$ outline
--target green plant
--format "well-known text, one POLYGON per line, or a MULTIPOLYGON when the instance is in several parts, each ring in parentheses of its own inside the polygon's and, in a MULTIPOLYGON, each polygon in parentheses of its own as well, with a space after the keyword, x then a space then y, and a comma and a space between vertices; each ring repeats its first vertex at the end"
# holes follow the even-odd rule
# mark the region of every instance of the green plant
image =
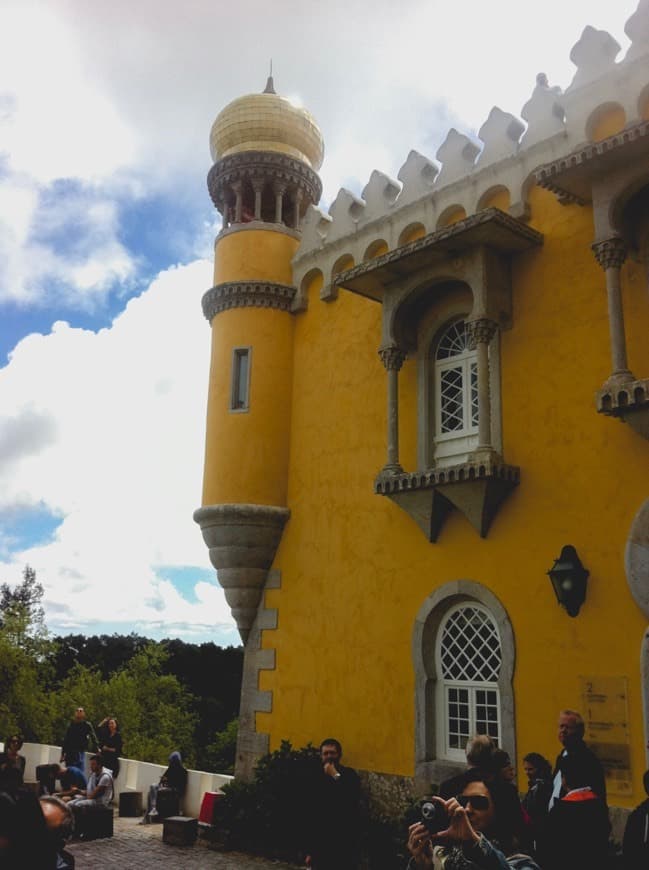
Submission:
POLYGON ((311 745, 295 750, 288 741, 283 741, 279 749, 262 757, 255 767, 254 780, 248 783, 235 780, 224 788, 224 798, 217 804, 215 821, 226 848, 236 848, 290 861, 299 861, 304 846, 299 839, 299 832, 304 829, 301 822, 310 797, 309 782, 319 761, 318 751, 311 745))

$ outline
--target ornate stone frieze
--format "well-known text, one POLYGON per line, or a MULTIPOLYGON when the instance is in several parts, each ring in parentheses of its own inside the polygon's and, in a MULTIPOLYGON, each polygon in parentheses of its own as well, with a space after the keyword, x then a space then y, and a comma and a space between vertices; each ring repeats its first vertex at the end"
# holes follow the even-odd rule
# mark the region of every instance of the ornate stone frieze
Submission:
POLYGON ((219 313, 228 309, 244 307, 271 308, 284 311, 290 311, 292 302, 296 292, 296 288, 291 286, 266 282, 228 282, 216 286, 207 291, 202 298, 202 308, 204 315, 209 322, 219 313))
POLYGON ((222 210, 224 202, 224 193, 238 182, 247 181, 258 186, 261 179, 282 184, 302 191, 306 196, 306 203, 317 203, 322 193, 322 184, 317 174, 303 162, 284 154, 269 152, 248 151, 230 155, 217 161, 208 172, 208 189, 213 202, 218 209, 222 210))
POLYGON ((543 235, 516 219, 495 208, 488 208, 457 222, 397 248, 334 276, 331 282, 337 285, 346 285, 362 275, 375 271, 405 259, 413 254, 428 249, 443 248, 449 243, 453 246, 453 252, 461 249, 457 243, 462 241, 462 237, 467 237, 467 244, 474 243, 473 233, 476 243, 490 244, 494 247, 515 250, 529 246, 543 244, 543 235), (485 238, 481 237, 479 232, 481 228, 485 228, 485 238), (487 235, 492 229, 492 237, 487 235), (499 229, 505 232, 499 233, 499 229))
POLYGON ((486 537, 490 527, 504 500, 520 482, 520 469, 505 463, 494 454, 474 462, 470 461, 450 467, 429 469, 419 472, 390 475, 378 474, 374 487, 375 493, 387 496, 410 515, 420 527, 430 542, 436 541, 448 514, 455 509, 461 512, 482 537, 486 537))
POLYGON ((498 325, 496 322, 488 318, 480 318, 466 322, 467 340, 469 349, 474 350, 479 343, 489 344, 496 332, 498 325))
POLYGON ((594 243, 591 247, 598 262, 604 270, 611 268, 620 268, 624 262, 627 254, 627 246, 625 241, 620 237, 613 237, 602 241, 594 243))
POLYGON ((399 371, 401 368, 405 359, 405 354, 401 349, 393 345, 392 345, 379 348, 378 353, 381 360, 386 370, 391 371, 399 371))
POLYGON ((595 174, 610 170, 626 163, 638 154, 645 152, 647 140, 649 136, 649 121, 643 121, 601 141, 582 146, 571 153, 539 167, 533 174, 538 185, 553 192, 562 204, 575 203, 584 205, 592 200, 591 179, 595 174))

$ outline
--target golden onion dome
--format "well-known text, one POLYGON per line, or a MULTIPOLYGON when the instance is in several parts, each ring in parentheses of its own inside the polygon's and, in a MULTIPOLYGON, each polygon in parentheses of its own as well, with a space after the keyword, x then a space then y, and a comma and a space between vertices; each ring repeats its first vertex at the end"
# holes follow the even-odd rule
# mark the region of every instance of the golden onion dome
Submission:
POLYGON ((313 116, 306 110, 295 106, 287 99, 275 93, 271 76, 263 93, 247 95, 234 100, 219 113, 212 127, 210 135, 211 158, 215 161, 233 154, 246 151, 268 151, 282 153, 304 162, 315 171, 321 167, 324 154, 324 144, 321 132, 313 116))

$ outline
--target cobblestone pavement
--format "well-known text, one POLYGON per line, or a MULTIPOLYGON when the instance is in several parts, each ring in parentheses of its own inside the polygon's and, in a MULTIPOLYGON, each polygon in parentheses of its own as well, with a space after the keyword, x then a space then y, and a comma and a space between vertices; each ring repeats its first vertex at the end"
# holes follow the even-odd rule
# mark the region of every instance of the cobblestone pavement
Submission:
POLYGON ((141 825, 138 818, 119 818, 116 814, 114 822, 114 837, 89 841, 74 841, 66 847, 75 856, 76 870, 94 870, 106 868, 123 868, 129 870, 212 870, 297 870, 293 865, 234 852, 220 852, 210 849, 199 841, 193 847, 182 847, 167 845, 162 842, 162 824, 141 825))

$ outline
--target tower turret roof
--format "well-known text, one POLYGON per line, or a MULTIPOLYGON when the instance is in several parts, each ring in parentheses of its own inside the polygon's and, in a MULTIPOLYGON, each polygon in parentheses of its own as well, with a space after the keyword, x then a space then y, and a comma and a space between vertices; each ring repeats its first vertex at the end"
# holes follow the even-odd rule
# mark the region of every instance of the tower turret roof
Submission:
POLYGON ((210 150, 214 161, 238 152, 249 151, 269 151, 283 153, 304 162, 315 171, 321 167, 324 154, 324 144, 321 132, 313 116, 305 109, 296 107, 286 98, 275 93, 271 78, 263 93, 245 95, 234 100, 219 113, 212 127, 210 137, 210 150))

